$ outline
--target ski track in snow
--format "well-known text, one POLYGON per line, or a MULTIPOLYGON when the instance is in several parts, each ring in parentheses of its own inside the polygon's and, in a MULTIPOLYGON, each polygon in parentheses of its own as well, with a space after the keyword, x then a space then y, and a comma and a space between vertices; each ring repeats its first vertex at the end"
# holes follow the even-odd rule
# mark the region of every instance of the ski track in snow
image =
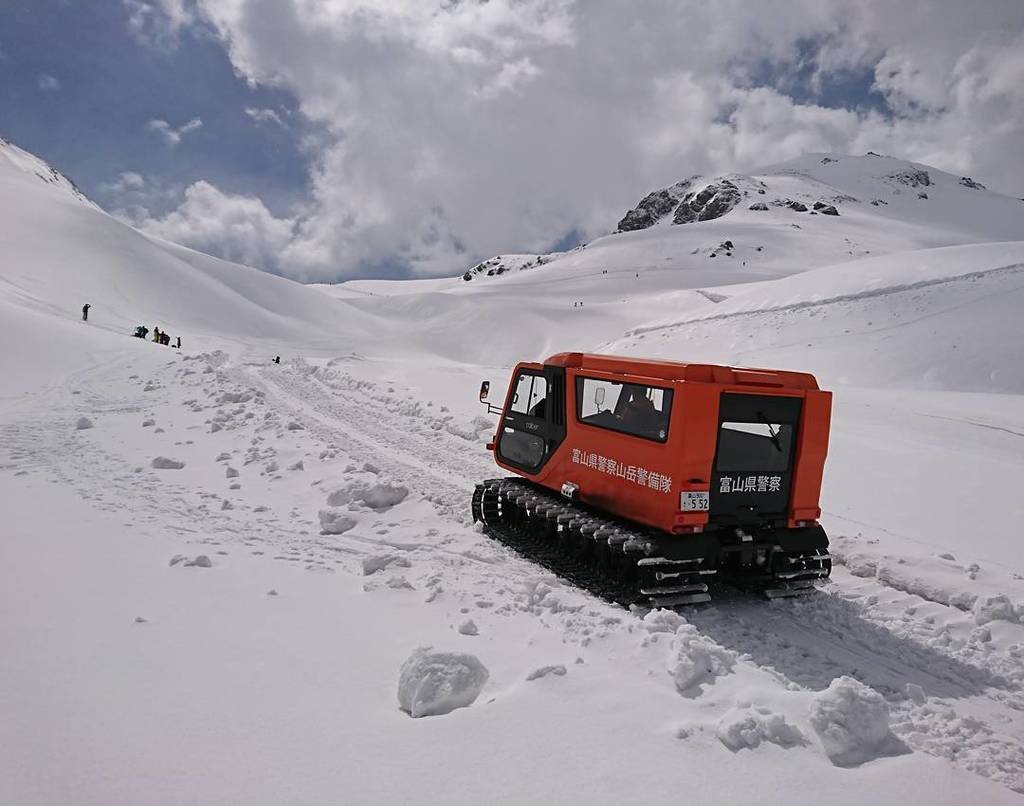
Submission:
MULTIPOLYGON (((149 378, 137 377, 138 391, 114 397, 110 389, 123 389, 124 365, 104 364, 76 373, 65 388, 52 388, 0 430, 0 471, 43 474, 53 483, 69 486, 100 510, 130 512, 125 525, 173 530, 194 543, 232 549, 239 544, 279 561, 303 563, 311 571, 341 569, 358 576, 373 568, 367 586, 408 584, 431 600, 440 593, 499 612, 526 612, 560 621, 568 640, 585 645, 617 629, 635 629, 636 616, 559 584, 550 575, 472 530, 468 502, 473 483, 497 472, 474 427, 377 382, 360 379, 349 364, 317 366, 298 361, 274 367, 228 363, 223 355, 171 361, 149 378), (263 465, 263 479, 272 484, 287 472, 276 467, 281 449, 299 447, 309 464, 322 455, 359 466, 372 462, 380 477, 409 488, 411 508, 427 505, 434 515, 362 512, 358 527, 343 535, 320 535, 314 508, 258 512, 247 488, 230 498, 223 489, 191 484, 119 453, 116 444, 98 444, 94 430, 77 431, 72 424, 84 413, 99 421, 129 418, 137 427, 147 413, 156 412, 157 423, 179 409, 186 426, 169 435, 180 448, 198 443, 214 463, 212 424, 244 433, 250 449, 216 465, 221 481, 225 465, 239 466, 249 475, 263 465), (430 522, 416 541, 390 537, 392 525, 430 522), (546 601, 536 593, 541 582, 558 593, 546 601)), ((721 590, 714 604, 681 611, 703 635, 791 690, 822 691, 837 676, 849 675, 875 688, 889 700, 894 731, 913 749, 941 757, 1024 793, 1024 657, 995 650, 978 629, 965 636, 963 612, 886 586, 883 582, 840 575, 816 596, 769 603, 721 590), (907 683, 922 687, 927 699, 908 697, 907 683)), ((313 487, 322 506, 333 483, 316 468, 313 487)), ((360 471, 344 470, 341 480, 360 471)), ((236 432, 232 445, 244 444, 236 432)))

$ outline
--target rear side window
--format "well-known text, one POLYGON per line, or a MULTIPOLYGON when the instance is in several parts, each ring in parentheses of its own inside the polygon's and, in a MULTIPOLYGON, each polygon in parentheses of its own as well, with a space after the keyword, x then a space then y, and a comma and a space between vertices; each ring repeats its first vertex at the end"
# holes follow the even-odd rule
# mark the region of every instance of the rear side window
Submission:
POLYGON ((580 422, 664 443, 667 438, 672 399, 672 390, 638 384, 623 383, 591 378, 578 377, 576 381, 576 397, 577 417, 580 422))
POLYGON ((789 470, 793 440, 793 425, 773 423, 723 422, 720 429, 716 468, 718 472, 757 471, 785 472, 789 470))

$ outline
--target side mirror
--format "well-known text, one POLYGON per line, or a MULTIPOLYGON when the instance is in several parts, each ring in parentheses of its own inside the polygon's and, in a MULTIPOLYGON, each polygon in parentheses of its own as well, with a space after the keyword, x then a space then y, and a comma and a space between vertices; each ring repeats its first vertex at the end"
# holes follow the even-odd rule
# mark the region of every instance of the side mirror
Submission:
POLYGON ((605 389, 602 387, 596 387, 594 395, 594 401, 597 408, 600 409, 605 399, 605 389))
POLYGON ((489 395, 490 385, 490 381, 483 381, 480 387, 479 398, 480 402, 485 402, 489 395))

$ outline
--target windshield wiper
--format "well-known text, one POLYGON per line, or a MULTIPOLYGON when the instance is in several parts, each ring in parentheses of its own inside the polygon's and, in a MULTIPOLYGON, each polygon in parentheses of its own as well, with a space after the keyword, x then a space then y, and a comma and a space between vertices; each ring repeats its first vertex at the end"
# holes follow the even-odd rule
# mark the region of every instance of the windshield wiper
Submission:
POLYGON ((763 412, 758 412, 757 414, 762 423, 768 427, 771 441, 774 446, 779 453, 783 453, 783 449, 778 436, 778 433, 767 420, 764 416, 763 412))

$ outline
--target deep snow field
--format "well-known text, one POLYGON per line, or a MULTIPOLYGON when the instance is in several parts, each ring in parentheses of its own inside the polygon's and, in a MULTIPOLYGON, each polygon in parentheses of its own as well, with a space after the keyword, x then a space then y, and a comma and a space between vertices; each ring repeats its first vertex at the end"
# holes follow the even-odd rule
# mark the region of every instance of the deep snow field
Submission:
MULTIPOLYGON (((565 803, 991 804, 1024 802, 1024 495, 1024 203, 964 186, 934 170, 928 201, 895 193, 884 207, 844 201, 836 218, 740 208, 719 220, 612 235, 537 267, 492 277, 305 287, 148 238, 107 217, 31 156, 0 142, 0 568, 0 803, 565 803), (721 590, 713 603, 672 612, 625 611, 576 590, 479 534, 468 515, 472 484, 497 472, 484 446, 495 425, 475 399, 480 380, 490 379, 499 398, 513 363, 569 348, 810 370, 836 396, 823 506, 837 564, 832 579, 816 596, 770 602, 721 590), (140 322, 183 337, 181 351, 126 336, 140 322), (448 691, 423 685, 423 669, 448 676, 448 691), (736 247, 708 257, 725 238, 736 247)), ((823 166, 818 157, 758 175, 788 197, 813 196, 827 167, 839 191, 860 199, 891 192, 864 157, 823 166)))

